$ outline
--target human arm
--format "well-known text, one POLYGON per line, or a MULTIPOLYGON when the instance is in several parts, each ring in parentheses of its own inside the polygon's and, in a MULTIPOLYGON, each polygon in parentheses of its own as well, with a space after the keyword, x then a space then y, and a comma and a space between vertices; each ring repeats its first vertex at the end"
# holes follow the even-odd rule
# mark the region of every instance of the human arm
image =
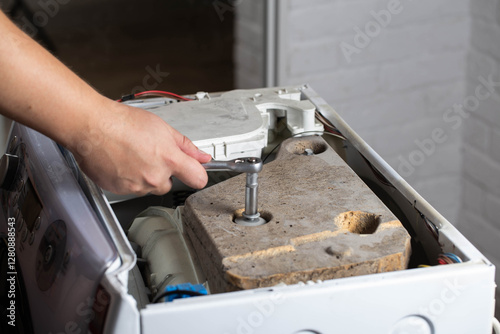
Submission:
POLYGON ((201 188, 207 183, 207 175, 200 163, 210 161, 210 156, 198 150, 190 140, 176 131, 160 118, 149 112, 118 103, 102 96, 54 57, 16 27, 4 14, 0 11, 0 112, 7 117, 24 124, 46 135, 67 148, 73 153, 82 170, 102 188, 120 194, 134 193, 139 194, 153 193, 160 194, 166 193, 172 186, 170 177, 175 176, 188 185, 195 188, 201 188))

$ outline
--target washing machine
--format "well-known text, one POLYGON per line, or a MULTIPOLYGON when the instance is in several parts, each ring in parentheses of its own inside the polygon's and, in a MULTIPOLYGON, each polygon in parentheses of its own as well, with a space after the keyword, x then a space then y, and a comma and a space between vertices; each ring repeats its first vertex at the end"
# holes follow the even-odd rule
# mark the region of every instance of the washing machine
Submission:
POLYGON ((209 173, 209 185, 198 192, 176 181, 171 192, 163 196, 118 196, 103 191, 80 170, 71 153, 47 137, 20 124, 14 122, 0 166, 2 213, 0 217, 2 282, 2 333, 117 333, 121 334, 188 333, 481 333, 491 333, 495 301, 495 268, 462 234, 411 187, 308 85, 190 94, 181 100, 168 96, 130 97, 122 102, 159 115, 217 161, 240 161, 248 156, 264 162, 258 178, 258 211, 263 224, 239 225, 236 220, 246 208, 246 173, 224 170, 209 173))

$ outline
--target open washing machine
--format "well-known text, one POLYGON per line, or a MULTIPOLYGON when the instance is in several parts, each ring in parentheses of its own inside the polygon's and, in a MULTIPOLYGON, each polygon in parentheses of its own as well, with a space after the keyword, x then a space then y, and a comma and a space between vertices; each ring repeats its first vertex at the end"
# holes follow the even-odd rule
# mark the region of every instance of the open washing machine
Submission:
POLYGON ((172 191, 164 196, 127 197, 104 193, 80 171, 71 154, 48 138, 22 125, 14 124, 0 165, 2 214, 0 218, 2 278, 2 332, 47 333, 291 333, 491 333, 495 291, 494 266, 366 144, 310 86, 300 86, 233 91, 215 94, 197 93, 180 102, 166 96, 122 102, 154 112, 220 161, 253 157, 265 161, 258 175, 258 211, 263 224, 243 225, 236 223, 245 209, 246 175, 232 171, 209 172, 209 186, 198 192, 176 182, 172 191))

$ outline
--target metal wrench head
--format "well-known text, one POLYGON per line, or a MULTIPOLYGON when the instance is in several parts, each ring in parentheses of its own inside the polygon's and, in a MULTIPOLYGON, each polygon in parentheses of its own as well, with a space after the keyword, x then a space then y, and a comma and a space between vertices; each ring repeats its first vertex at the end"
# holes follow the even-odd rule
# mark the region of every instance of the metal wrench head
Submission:
POLYGON ((263 166, 263 162, 260 158, 252 157, 246 157, 244 158, 239 158, 232 160, 227 161, 213 160, 209 162, 201 165, 207 170, 228 171, 232 171, 242 173, 258 173, 262 170, 263 166))

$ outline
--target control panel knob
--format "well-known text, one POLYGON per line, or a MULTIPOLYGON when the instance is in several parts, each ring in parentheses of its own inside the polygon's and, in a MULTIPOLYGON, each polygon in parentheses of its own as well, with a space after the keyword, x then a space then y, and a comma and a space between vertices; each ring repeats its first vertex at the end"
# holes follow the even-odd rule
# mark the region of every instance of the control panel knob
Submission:
POLYGON ((16 176, 19 163, 19 157, 15 155, 8 154, 4 154, 0 160, 0 188, 7 190, 10 190, 15 181, 15 176, 16 176))

